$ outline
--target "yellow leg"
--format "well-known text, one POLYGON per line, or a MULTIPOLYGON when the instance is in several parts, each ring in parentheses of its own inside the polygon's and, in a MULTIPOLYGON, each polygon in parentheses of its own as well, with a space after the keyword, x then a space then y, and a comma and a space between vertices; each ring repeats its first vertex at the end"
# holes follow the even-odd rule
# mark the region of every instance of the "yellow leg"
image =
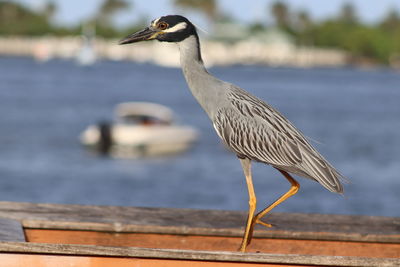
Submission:
POLYGON ((268 227, 271 227, 272 225, 262 222, 261 219, 263 217, 274 208, 281 203, 290 197, 296 194, 298 191, 300 187, 299 183, 288 173, 284 171, 278 169, 290 183, 291 184, 291 188, 284 194, 269 206, 258 213, 255 216, 252 220, 248 235, 247 241, 247 245, 250 244, 252 237, 255 223, 261 224, 268 227))
POLYGON ((241 245, 239 249, 241 252, 245 252, 245 250, 251 238, 249 235, 252 234, 251 226, 255 224, 253 223, 255 210, 256 210, 256 197, 254 189, 252 180, 251 167, 251 161, 248 159, 240 159, 241 164, 246 178, 247 188, 248 186, 249 202, 249 211, 246 226, 245 232, 243 237, 241 245))

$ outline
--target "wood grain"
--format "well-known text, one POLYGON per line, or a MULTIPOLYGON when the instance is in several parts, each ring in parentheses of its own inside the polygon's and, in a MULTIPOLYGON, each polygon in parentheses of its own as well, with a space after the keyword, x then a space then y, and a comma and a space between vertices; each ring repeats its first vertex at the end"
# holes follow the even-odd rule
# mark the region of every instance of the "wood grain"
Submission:
MULTIPOLYGON (((13 267, 50 267, 57 266, 80 267, 131 267, 135 266, 158 267, 208 267, 243 267, 243 263, 229 262, 213 262, 181 260, 176 260, 170 259, 166 260, 154 259, 128 258, 100 257, 70 256, 34 255, 0 254, 0 262, 2 266, 13 267)), ((276 264, 254 263, 246 263, 246 266, 251 267, 282 267, 288 265, 276 264)), ((303 265, 289 265, 293 267, 300 267, 303 265)))
POLYGON ((271 213, 266 219, 275 226, 271 229, 257 228, 249 253, 241 253, 233 251, 237 246, 243 233, 243 226, 247 215, 243 212, 231 211, 149 208, 44 204, 0 202, 0 258, 9 257, 15 259, 14 255, 44 259, 47 256, 62 257, 66 260, 75 257, 82 257, 90 261, 95 258, 101 259, 109 257, 149 260, 160 263, 156 260, 179 261, 198 262, 240 263, 253 264, 260 263, 290 265, 361 266, 400 266, 400 218, 361 216, 308 214, 271 213), (21 225, 25 230, 29 242, 12 242, 24 240, 21 225), (1 239, 2 232, 5 239, 1 239))
POLYGON ((19 221, 10 219, 2 218, 0 218, 0 241, 1 241, 25 242, 25 237, 23 229, 21 224, 19 221))
MULTIPOLYGON (((241 237, 243 233, 243 228, 246 218, 246 213, 238 211, 200 210, 186 209, 147 208, 125 207, 68 205, 20 203, 8 202, 0 202, 0 218, 7 218, 20 221, 25 228, 79 230, 102 231, 120 233, 127 233, 131 232, 142 233, 184 234, 199 235, 241 237)), ((364 216, 285 213, 272 213, 265 219, 275 227, 271 228, 258 227, 255 232, 255 237, 266 238, 275 238, 348 241, 400 243, 400 218, 364 216)))
POLYGON ((376 258, 369 258, 334 256, 299 255, 254 253, 200 251, 165 249, 135 248, 133 247, 110 247, 87 245, 49 244, 10 242, 0 242, 0 254, 13 253, 36 254, 86 256, 100 256, 117 257, 140 258, 185 260, 196 261, 227 262, 283 264, 289 265, 293 264, 302 265, 339 266, 399 266, 400 259, 376 258))
MULTIPOLYGON (((187 250, 218 251, 237 251, 242 238, 236 237, 200 236, 182 235, 153 234, 137 233, 112 233, 88 231, 76 231, 29 229, 26 231, 27 241, 38 243, 97 245, 104 246, 134 247, 187 250)), ((247 252, 277 254, 319 255, 332 256, 345 256, 379 258, 400 258, 400 244, 386 243, 355 242, 333 241, 307 240, 274 239, 265 238, 255 238, 248 248, 247 252)))

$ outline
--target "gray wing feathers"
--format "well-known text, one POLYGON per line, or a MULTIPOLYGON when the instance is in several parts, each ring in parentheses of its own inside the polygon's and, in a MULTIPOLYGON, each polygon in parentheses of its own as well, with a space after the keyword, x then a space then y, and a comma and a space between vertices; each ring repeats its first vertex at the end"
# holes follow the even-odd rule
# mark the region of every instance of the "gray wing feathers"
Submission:
POLYGON ((299 131, 284 117, 280 113, 257 98, 240 89, 235 87, 228 95, 230 105, 219 108, 214 119, 214 126, 218 134, 232 150, 241 156, 269 164, 279 169, 316 180, 329 190, 333 192, 344 192, 340 180, 344 177, 332 167, 310 144, 300 131, 299 131))

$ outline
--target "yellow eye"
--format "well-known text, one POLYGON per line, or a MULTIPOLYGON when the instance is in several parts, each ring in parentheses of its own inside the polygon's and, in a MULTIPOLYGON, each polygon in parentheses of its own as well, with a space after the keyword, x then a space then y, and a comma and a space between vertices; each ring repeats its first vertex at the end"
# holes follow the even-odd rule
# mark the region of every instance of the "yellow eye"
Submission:
POLYGON ((168 25, 166 22, 162 22, 158 23, 157 27, 161 30, 163 30, 167 29, 168 25))

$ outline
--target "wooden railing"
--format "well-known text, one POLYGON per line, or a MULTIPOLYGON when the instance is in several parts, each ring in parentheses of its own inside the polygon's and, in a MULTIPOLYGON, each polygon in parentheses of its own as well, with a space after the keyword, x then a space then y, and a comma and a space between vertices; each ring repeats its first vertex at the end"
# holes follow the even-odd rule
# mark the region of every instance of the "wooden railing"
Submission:
POLYGON ((228 266, 242 263, 250 266, 260 264, 348 266, 400 266, 400 218, 363 216, 308 214, 272 213, 266 219, 275 227, 266 229, 261 226, 256 229, 254 238, 246 253, 237 252, 240 243, 246 216, 244 212, 228 211, 180 209, 66 205, 0 202, 0 264, 6 262, 12 267, 23 265, 10 264, 20 261, 42 262, 49 260, 53 264, 70 264, 74 266, 104 266, 108 261, 113 266, 121 266, 139 263, 146 266, 228 266), (82 258, 87 258, 87 264, 82 263, 82 258))

